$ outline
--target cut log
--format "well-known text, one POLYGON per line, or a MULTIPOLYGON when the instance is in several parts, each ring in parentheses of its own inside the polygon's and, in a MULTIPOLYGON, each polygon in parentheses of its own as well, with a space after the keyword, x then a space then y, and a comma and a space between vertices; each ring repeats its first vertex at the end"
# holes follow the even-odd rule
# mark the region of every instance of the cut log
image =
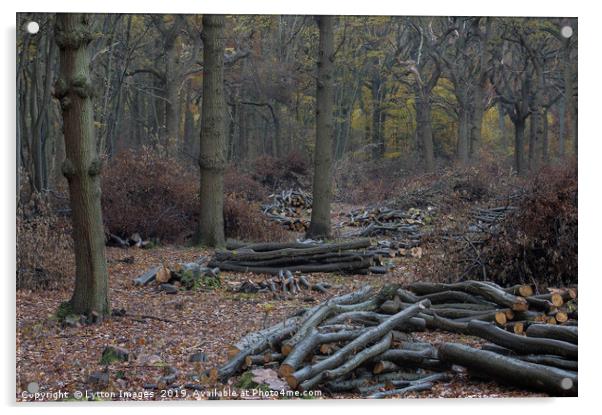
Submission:
POLYGON ((396 364, 390 361, 382 360, 381 360, 374 365, 373 372, 375 374, 380 374, 398 371, 400 370, 400 367, 396 364))
POLYGON ((578 349, 576 345, 570 343, 552 339, 526 337, 513 334, 499 328, 492 324, 480 321, 471 321, 468 325, 468 332, 473 335, 485 339, 494 343, 512 350, 520 354, 552 354, 576 360, 578 356, 578 349))
POLYGON ((367 286, 350 295, 335 297, 320 305, 306 314, 301 323, 299 329, 292 338, 283 344, 281 351, 286 357, 296 344, 302 339, 313 329, 332 314, 336 309, 337 306, 342 306, 354 304, 356 308, 366 307, 368 308, 372 307, 372 303, 361 303, 370 295, 371 287, 367 286))
POLYGON ((370 239, 359 239, 352 241, 320 245, 301 248, 287 248, 275 250, 260 252, 216 251, 216 257, 217 261, 225 261, 233 259, 237 261, 243 261, 247 260, 256 261, 277 258, 286 257, 293 258, 299 255, 303 256, 356 249, 366 248, 370 246, 370 239))
POLYGON ((324 377, 328 380, 333 380, 347 374, 367 361, 378 355, 379 355, 388 350, 391 345, 392 339, 392 335, 388 333, 378 342, 372 346, 364 349, 357 353, 344 364, 334 369, 324 371, 324 377))
POLYGON ((293 272, 302 272, 306 273, 323 272, 332 272, 355 271, 369 268, 371 261, 368 257, 356 260, 342 262, 322 264, 310 264, 294 265, 282 267, 266 267, 242 266, 232 262, 211 262, 209 266, 217 267, 224 271, 243 272, 250 272, 263 274, 271 274, 276 275, 282 270, 293 272))
POLYGON ((432 310, 437 310, 441 309, 450 308, 466 310, 478 311, 482 312, 495 311, 495 306, 486 304, 462 303, 447 303, 443 304, 433 304, 431 307, 432 310))
POLYGON ((109 237, 105 239, 108 241, 106 242, 107 246, 114 246, 122 248, 127 248, 131 245, 125 240, 114 234, 110 233, 107 233, 109 234, 105 234, 109 237))
POLYGON ((526 333, 527 337, 544 338, 553 339, 571 343, 574 344, 578 344, 578 327, 550 325, 538 324, 532 324, 527 328, 526 333))
POLYGON ((333 380, 345 375, 364 363, 364 362, 381 353, 390 347, 392 337, 390 333, 388 333, 379 341, 375 344, 362 350, 356 354, 350 359, 335 369, 322 371, 315 376, 301 383, 297 388, 302 391, 306 391, 314 389, 322 382, 328 380, 333 380))
POLYGON ((505 324, 504 326, 507 331, 517 334, 523 334, 525 330, 525 326, 524 322, 517 321, 519 322, 510 322, 505 324))
POLYGON ((482 313, 476 313, 469 317, 465 317, 456 319, 457 322, 469 322, 474 320, 490 322, 494 322, 500 326, 504 326, 507 322, 508 318, 505 310, 500 310, 498 311, 494 311, 482 313))
POLYGON ((141 285, 143 286, 148 284, 156 279, 157 274, 161 268, 159 265, 158 267, 156 267, 152 268, 141 275, 134 280, 134 285, 138 285, 137 286, 141 285))
POLYGON ((297 329, 298 325, 293 323, 286 326, 277 332, 268 337, 266 337, 240 352, 224 365, 217 370, 217 379, 223 382, 238 372, 245 363, 247 356, 263 353, 267 349, 272 347, 288 337, 297 329))
POLYGON ((528 297, 532 296, 534 293, 533 287, 529 285, 519 284, 503 289, 506 292, 517 296, 528 297))
POLYGON ((432 389, 434 383, 428 382, 422 382, 420 383, 412 384, 408 386, 403 388, 390 390, 379 392, 373 394, 368 396, 368 399, 381 399, 388 396, 398 395, 401 397, 408 393, 415 392, 423 391, 432 389))
POLYGON ((426 321, 426 325, 429 329, 445 331, 461 334, 468 334, 468 323, 454 321, 437 316, 436 313, 434 315, 430 315, 423 313, 419 313, 418 317, 422 318, 426 321))
POLYGON ((287 319, 283 322, 280 322, 272 326, 262 330, 248 333, 235 344, 229 346, 227 354, 229 359, 232 358, 245 349, 251 348, 256 344, 263 341, 266 338, 268 338, 281 331, 285 327, 298 324, 300 318, 296 316, 287 319))
POLYGON ((569 318, 567 313, 563 311, 558 310, 550 314, 551 317, 552 315, 555 319, 557 323, 563 323, 567 321, 568 321, 569 318))
POLYGON ((503 356, 493 352, 473 348, 465 345, 454 343, 444 343, 439 348, 439 357, 444 361, 462 366, 516 386, 522 386, 529 389, 543 391, 553 396, 577 396, 577 377, 574 373, 555 368, 523 361, 511 357, 503 356))
POLYGON ((170 270, 166 267, 165 266, 161 266, 158 271, 155 278, 157 282, 161 284, 168 283, 171 278, 171 274, 170 270))
POLYGON ((280 250, 290 248, 301 249, 305 249, 321 245, 317 243, 289 242, 272 242, 250 243, 240 241, 228 240, 226 244, 226 250, 238 250, 243 249, 252 251, 256 252, 260 252, 280 250))
POLYGON ((529 362, 558 368, 564 370, 577 372, 578 368, 578 362, 576 361, 564 359, 560 357, 552 355, 526 355, 522 356, 517 356, 518 359, 529 362))
POLYGON ((324 371, 340 366, 344 362, 348 355, 383 337, 387 333, 408 320, 430 305, 429 300, 424 300, 397 313, 378 325, 367 330, 361 335, 343 347, 338 351, 328 358, 314 365, 307 366, 293 373, 286 378, 288 384, 294 389, 306 380, 314 377, 324 371))
POLYGON ((495 308, 496 304, 479 297, 460 291, 443 291, 430 294, 423 295, 418 297, 420 299, 428 299, 434 304, 443 304, 456 302, 460 303, 481 304, 491 307, 495 308))
MULTIPOLYGON (((436 353, 434 349, 430 350, 426 349, 419 351, 396 349, 390 349, 378 356, 377 357, 377 363, 373 369, 376 370, 379 363, 378 362, 386 361, 391 362, 401 367, 420 367, 430 369, 435 367, 440 368, 438 360, 434 358, 436 353)), ((375 371, 374 373, 381 373, 375 371)))
POLYGON ((294 372, 314 351, 319 346, 327 343, 331 343, 343 341, 348 341, 357 337, 363 332, 361 330, 351 331, 345 331, 329 333, 319 333, 314 329, 308 335, 296 344, 292 350, 288 350, 288 356, 283 353, 286 357, 279 369, 279 375, 284 378, 294 372))
POLYGON ((410 289, 415 293, 419 295, 425 295, 437 293, 445 291, 461 291, 480 296, 499 305, 504 306, 516 311, 522 311, 527 310, 528 304, 526 299, 506 292, 490 284, 478 281, 465 281, 451 284, 439 283, 430 283, 418 282, 410 285, 410 289))

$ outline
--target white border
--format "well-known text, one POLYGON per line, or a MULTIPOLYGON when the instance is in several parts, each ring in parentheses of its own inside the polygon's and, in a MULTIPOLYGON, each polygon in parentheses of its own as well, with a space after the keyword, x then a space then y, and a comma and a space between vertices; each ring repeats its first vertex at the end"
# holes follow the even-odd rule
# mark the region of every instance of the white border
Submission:
POLYGON ((489 1, 449 0, 408 1, 324 0, 283 0, 151 1, 134 1, 112 0, 78 2, 63 0, 22 0, 17 2, 8 0, 2 3, 3 60, 1 82, 0 112, 2 132, 0 153, 4 158, 1 171, 2 193, 5 197, 2 209, 5 230, 2 249, 4 310, 3 327, 5 341, 1 342, 3 362, 0 387, 3 402, 9 411, 57 413, 71 412, 102 413, 120 411, 164 414, 168 411, 204 412, 211 411, 304 414, 318 410, 367 412, 377 405, 376 411, 416 411, 441 414, 506 414, 510 412, 531 413, 582 413, 595 404, 598 391, 600 364, 598 330, 599 323, 594 305, 600 304, 600 236, 601 208, 600 197, 600 158, 602 154, 599 120, 600 116, 600 67, 600 11, 590 2, 548 0, 544 2, 520 0, 489 1), (16 11, 56 11, 174 13, 314 14, 447 15, 579 16, 579 127, 580 137, 579 188, 580 237, 579 246, 581 327, 580 362, 580 399, 532 399, 466 400, 344 401, 246 402, 228 402, 178 403, 149 405, 125 404, 71 405, 14 405, 15 324, 14 317, 14 238, 15 98, 15 15, 16 11))

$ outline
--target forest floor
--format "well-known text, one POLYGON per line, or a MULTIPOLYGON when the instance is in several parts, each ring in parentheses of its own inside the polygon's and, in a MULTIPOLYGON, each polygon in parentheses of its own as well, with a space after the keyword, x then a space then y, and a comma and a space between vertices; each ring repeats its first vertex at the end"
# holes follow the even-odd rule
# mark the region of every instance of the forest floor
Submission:
MULTIPOLYGON (((333 286, 326 294, 315 293, 286 297, 276 297, 271 293, 248 294, 236 292, 235 288, 246 279, 258 280, 258 275, 223 272, 221 288, 204 291, 180 291, 175 295, 159 292, 154 284, 142 287, 134 286, 133 279, 150 268, 162 263, 188 263, 212 252, 189 247, 164 246, 146 250, 107 248, 110 278, 111 308, 127 310, 125 316, 110 318, 100 324, 64 328, 55 317, 60 303, 70 298, 70 291, 33 292, 24 290, 17 291, 17 342, 16 347, 17 401, 28 401, 24 394, 31 382, 37 382, 41 392, 69 392, 68 400, 78 391, 94 390, 88 380, 91 373, 108 370, 110 383, 101 390, 116 393, 112 396, 95 396, 101 400, 138 400, 207 399, 188 390, 187 396, 155 390, 151 397, 141 395, 147 386, 157 383, 167 366, 178 368, 178 384, 195 383, 195 375, 225 362, 227 346, 234 343, 245 334, 276 323, 296 311, 340 293, 347 293, 367 283, 377 288, 387 282, 405 283, 416 279, 423 259, 416 257, 394 258, 395 268, 386 275, 357 275, 311 274, 310 282, 327 282, 333 286), (105 346, 118 346, 129 350, 133 357, 126 362, 112 363, 109 369, 99 362, 105 346), (190 362, 190 356, 198 351, 206 354, 206 362, 190 362), (123 396, 123 390, 132 393, 129 397, 123 396)), ((409 398, 494 397, 511 397, 542 396, 495 383, 475 380, 464 373, 456 373, 450 382, 437 384, 429 391, 409 394, 409 398)), ((414 333, 417 340, 427 340, 433 343, 455 341, 477 346, 483 341, 472 337, 436 332, 414 333)), ((355 398, 353 394, 325 395, 321 398, 355 398)), ((238 379, 232 378, 229 385, 234 389, 238 379)), ((41 400, 55 400, 51 397, 41 400)))

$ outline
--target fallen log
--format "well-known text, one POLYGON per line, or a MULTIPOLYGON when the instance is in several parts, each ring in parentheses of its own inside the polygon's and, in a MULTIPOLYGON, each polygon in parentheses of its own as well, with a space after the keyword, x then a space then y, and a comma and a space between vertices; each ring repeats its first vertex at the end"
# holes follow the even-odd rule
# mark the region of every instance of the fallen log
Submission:
POLYGON ((509 349, 494 344, 488 343, 481 346, 481 349, 499 354, 505 356, 509 356, 524 361, 550 366, 569 371, 577 371, 578 365, 577 361, 565 359, 561 357, 553 355, 520 355, 509 349))
POLYGON ((323 244, 306 248, 287 248, 270 251, 256 252, 216 251, 215 259, 220 262, 229 260, 244 261, 257 261, 284 257, 293 258, 300 255, 303 256, 356 249, 366 248, 370 246, 370 239, 358 239, 352 241, 337 243, 323 244))
POLYGON ((324 378, 328 380, 332 380, 345 375, 361 365, 375 356, 379 355, 386 351, 390 346, 392 341, 392 337, 391 333, 388 333, 378 342, 372 346, 364 349, 354 355, 354 357, 335 369, 327 370, 324 372, 324 378))
POLYGON ((298 324, 300 319, 300 318, 296 316, 287 319, 283 322, 280 322, 272 326, 262 330, 249 333, 240 339, 236 344, 228 346, 228 350, 227 352, 228 358, 232 358, 245 349, 251 348, 256 344, 261 342, 279 332, 285 327, 298 324))
POLYGON ((380 324, 367 330, 361 335, 343 347, 328 358, 314 365, 310 365, 303 368, 286 377, 287 383, 293 388, 295 388, 308 379, 312 378, 324 371, 341 365, 350 354, 381 338, 387 333, 417 314, 422 310, 430 306, 430 302, 426 299, 416 304, 403 310, 389 318, 380 324))
POLYGON ((533 324, 527 328, 526 333, 527 337, 544 338, 553 339, 571 343, 574 344, 578 344, 578 326, 559 326, 555 325, 533 324))
POLYGON ((499 305, 504 306, 516 311, 522 311, 527 310, 528 304, 526 299, 506 292, 490 284, 478 281, 466 281, 451 284, 439 283, 430 283, 418 282, 409 285, 411 291, 419 295, 424 295, 433 294, 445 291, 461 291, 480 296, 499 305))
POLYGON ((239 371, 244 364, 247 357, 253 355, 261 353, 290 336, 296 329, 297 326, 294 323, 284 327, 279 331, 253 344, 249 347, 241 351, 224 365, 217 370, 217 379, 223 382, 225 381, 239 371))
POLYGON ((543 391, 553 396, 577 396, 577 376, 571 372, 538 364, 523 361, 511 357, 503 356, 493 352, 477 349, 457 343, 446 343, 439 346, 439 355, 440 359, 449 363, 459 365, 513 385, 518 385, 529 389, 543 391))
POLYGON ((161 266, 157 266, 157 267, 152 268, 141 275, 134 280, 134 285, 141 285, 143 286, 148 284, 156 279, 157 274, 162 267, 161 266))
POLYGON ((239 241, 231 240, 226 241, 226 250, 236 250, 243 249, 252 251, 257 252, 261 252, 279 250, 288 248, 303 249, 319 246, 319 243, 311 242, 307 243, 301 242, 269 242, 251 243, 239 241))
POLYGON ((362 259, 337 263, 319 264, 314 264, 294 265, 282 267, 265 267, 243 266, 230 262, 211 262, 210 265, 226 271, 262 273, 277 275, 281 270, 293 272, 303 272, 307 273, 320 272, 332 272, 351 271, 364 269, 368 269, 371 262, 369 258, 362 258, 362 259))
POLYGON ((287 353, 282 353, 286 358, 281 365, 278 372, 280 376, 284 378, 294 372, 313 352, 317 347, 326 343, 330 343, 344 341, 348 341, 357 337, 363 332, 361 330, 349 331, 344 331, 329 333, 319 333, 315 328, 312 332, 300 341, 287 353))
POLYGON ((522 284, 518 284, 504 289, 505 292, 512 294, 517 296, 528 297, 532 296, 534 293, 533 287, 529 285, 522 284))
POLYGON ((551 339, 526 337, 510 333, 489 323, 476 320, 468 323, 468 333, 475 336, 485 339, 494 343, 512 350, 520 354, 552 354, 576 360, 578 356, 578 349, 576 345, 567 342, 551 339))

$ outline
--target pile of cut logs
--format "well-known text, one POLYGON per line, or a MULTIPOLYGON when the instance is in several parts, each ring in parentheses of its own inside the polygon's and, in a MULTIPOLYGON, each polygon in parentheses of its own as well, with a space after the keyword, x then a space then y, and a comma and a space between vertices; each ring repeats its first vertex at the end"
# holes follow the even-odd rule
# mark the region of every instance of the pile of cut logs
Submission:
POLYGON ((308 276, 302 275, 295 276, 289 271, 282 271, 278 272, 278 276, 273 278, 267 278, 263 281, 255 282, 249 279, 242 282, 236 291, 247 293, 278 292, 293 294, 294 295, 303 291, 304 290, 310 290, 322 293, 326 293, 331 286, 330 284, 321 282, 314 284, 310 283, 308 276))
POLYGON ((386 273, 386 268, 382 266, 378 252, 371 248, 371 243, 369 239, 358 239, 339 243, 298 242, 239 244, 229 244, 226 250, 218 250, 207 266, 212 267, 217 267, 222 270, 240 272, 247 272, 273 274, 277 275, 281 272, 295 272, 308 273, 317 272, 386 273))
POLYGON ((545 308, 557 307, 560 299, 572 301, 574 290, 552 291, 549 295, 535 296, 524 286, 504 289, 491 283, 468 281, 463 283, 443 285, 422 283, 410 285, 407 290, 394 285, 387 285, 377 292, 366 286, 352 293, 332 298, 266 329, 248 334, 229 348, 229 361, 221 367, 210 369, 204 375, 204 382, 223 382, 248 368, 258 366, 275 370, 291 389, 306 391, 318 389, 332 393, 350 392, 373 398, 404 395, 410 392, 428 390, 437 382, 449 382, 459 366, 465 367, 468 373, 507 383, 530 390, 542 391, 554 396, 577 396, 577 326, 540 323, 531 320, 529 314, 522 315, 529 326, 523 335, 504 330, 507 313, 527 313, 530 306, 545 308), (443 343, 436 346, 413 339, 411 333, 427 329, 440 330, 471 335, 489 342, 477 348, 457 343, 443 343), (489 310, 502 310, 500 315, 489 310))
POLYGON ((422 236, 420 232, 420 227, 424 225, 424 213, 418 209, 398 210, 385 207, 377 207, 368 209, 357 209, 353 210, 346 215, 348 219, 341 222, 338 227, 359 227, 360 229, 356 231, 349 232, 343 236, 349 237, 352 236, 364 237, 381 236, 402 236, 407 246, 410 247, 419 245, 422 236))
POLYGON ((281 224, 294 231, 302 232, 306 231, 309 225, 308 215, 311 210, 312 202, 312 196, 300 189, 296 190, 291 189, 285 190, 279 193, 270 195, 271 202, 262 206, 263 210, 263 214, 271 220, 281 224))

